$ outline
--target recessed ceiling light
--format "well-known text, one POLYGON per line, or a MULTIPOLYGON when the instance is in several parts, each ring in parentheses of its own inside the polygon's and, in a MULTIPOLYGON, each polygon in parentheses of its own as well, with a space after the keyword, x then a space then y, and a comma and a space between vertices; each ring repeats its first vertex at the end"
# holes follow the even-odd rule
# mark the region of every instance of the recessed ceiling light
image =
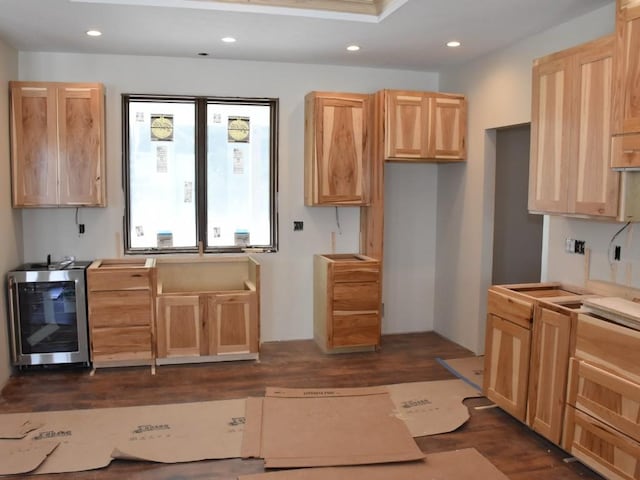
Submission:
POLYGON ((103 35, 102 34, 102 32, 98 30, 92 29, 87 31, 86 30, 86 35, 95 37, 103 35))
POLYGON ((360 46, 356 45, 351 45, 347 47, 348 52, 349 51, 358 51, 360 50, 360 46))
POLYGON ((233 37, 224 37, 220 40, 225 43, 232 43, 236 42, 236 39, 233 37))
POLYGON ((445 44, 449 47, 453 48, 461 46, 461 42, 457 41, 453 40, 455 41, 450 41, 445 44))

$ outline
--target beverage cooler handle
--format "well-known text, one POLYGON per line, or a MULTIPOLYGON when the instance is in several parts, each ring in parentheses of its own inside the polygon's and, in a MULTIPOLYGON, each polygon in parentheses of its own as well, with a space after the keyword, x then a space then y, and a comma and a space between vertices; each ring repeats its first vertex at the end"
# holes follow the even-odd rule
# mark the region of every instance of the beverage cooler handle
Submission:
POLYGON ((18 352, 16 338, 16 328, 19 324, 19 313, 16 307, 17 297, 17 292, 15 289, 15 279, 10 275, 8 279, 9 299, 9 311, 10 319, 9 323, 11 332, 10 332, 13 362, 17 364, 18 358, 18 352))

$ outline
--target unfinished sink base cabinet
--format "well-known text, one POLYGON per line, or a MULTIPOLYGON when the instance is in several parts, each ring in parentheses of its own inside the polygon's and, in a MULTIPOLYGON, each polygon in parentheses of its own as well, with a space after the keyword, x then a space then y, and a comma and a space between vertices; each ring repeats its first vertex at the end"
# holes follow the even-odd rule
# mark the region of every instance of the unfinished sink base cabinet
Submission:
POLYGON ((348 254, 314 255, 314 337, 316 342, 325 353, 336 353, 376 349, 380 344, 381 314, 381 298, 380 261, 362 255, 348 254))
POLYGON ((158 270, 157 320, 157 364, 191 363, 251 359, 257 359, 259 354, 259 264, 250 257, 231 257, 227 258, 192 261, 168 259, 159 261, 158 270))
POLYGON ((154 317, 153 293, 155 282, 155 259, 118 259, 116 260, 95 260, 87 270, 89 324, 91 352, 91 358, 94 368, 102 367, 154 365, 153 333, 154 317))

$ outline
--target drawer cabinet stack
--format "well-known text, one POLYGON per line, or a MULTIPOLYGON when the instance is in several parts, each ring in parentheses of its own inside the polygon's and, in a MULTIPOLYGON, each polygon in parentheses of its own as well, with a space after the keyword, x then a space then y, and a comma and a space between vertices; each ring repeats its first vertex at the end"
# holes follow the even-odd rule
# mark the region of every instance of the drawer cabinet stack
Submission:
POLYGON ((153 290, 155 283, 155 259, 128 260, 97 260, 87 269, 89 325, 91 344, 91 359, 94 367, 130 366, 135 365, 152 365, 154 361, 153 348, 153 290))
POLYGON ((314 338, 323 351, 335 353, 374 348, 380 345, 381 311, 381 302, 380 261, 363 255, 347 254, 327 254, 314 256, 314 338))
POLYGON ((587 465, 607 478, 633 480, 640 478, 640 332, 632 329, 605 321, 590 315, 581 314, 577 322, 575 345, 570 363, 570 368, 563 444, 563 448, 587 465))

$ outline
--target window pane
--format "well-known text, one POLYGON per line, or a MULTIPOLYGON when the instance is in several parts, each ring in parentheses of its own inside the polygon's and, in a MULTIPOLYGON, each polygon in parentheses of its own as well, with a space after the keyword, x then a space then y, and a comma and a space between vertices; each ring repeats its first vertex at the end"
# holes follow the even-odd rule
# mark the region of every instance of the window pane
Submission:
POLYGON ((207 110, 207 247, 256 246, 268 246, 272 245, 271 230, 271 177, 270 173, 271 157, 271 109, 270 105, 224 104, 209 102, 207 110))
POLYGON ((188 247, 197 247, 196 230, 195 135, 195 103, 131 101, 129 105, 129 231, 131 248, 136 249, 188 247))

